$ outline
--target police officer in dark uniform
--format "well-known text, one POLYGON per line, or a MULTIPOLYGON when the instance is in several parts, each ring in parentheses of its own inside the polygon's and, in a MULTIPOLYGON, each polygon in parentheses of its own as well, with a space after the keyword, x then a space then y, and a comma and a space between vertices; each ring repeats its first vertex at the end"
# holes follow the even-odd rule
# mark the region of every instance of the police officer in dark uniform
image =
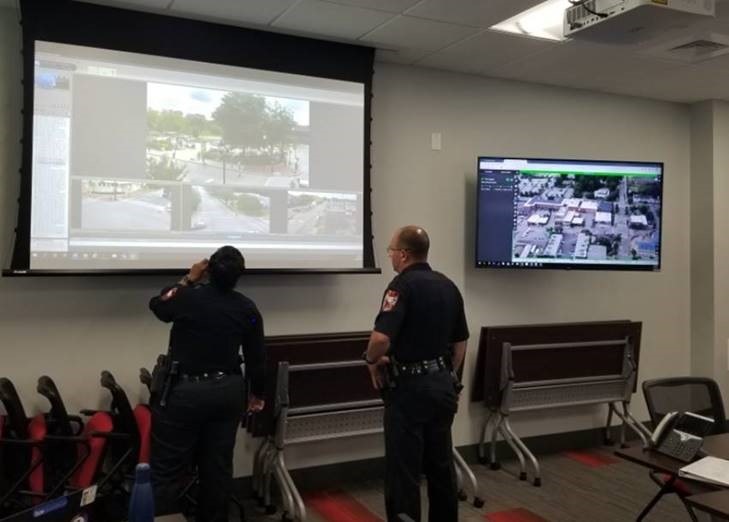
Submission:
POLYGON ((224 246, 215 252, 210 259, 197 262, 179 283, 165 289, 150 301, 150 308, 161 321, 172 322, 169 357, 176 371, 164 392, 165 396, 153 403, 151 464, 157 514, 162 514, 179 511, 179 502, 191 465, 196 465, 199 475, 199 498, 196 517, 197 522, 227 522, 232 480, 232 459, 238 423, 246 406, 246 392, 241 370, 239 353, 242 347, 247 378, 250 383, 249 412, 263 409, 264 338, 262 317, 253 301, 233 289, 245 266, 243 255, 234 247, 224 246))
POLYGON ((452 454, 451 426, 456 412, 460 385, 454 375, 464 360, 468 333, 462 297, 456 285, 444 275, 431 269, 427 261, 430 240, 425 230, 415 226, 407 226, 396 231, 387 249, 393 268, 398 274, 387 287, 365 356, 374 386, 382 390, 385 403, 384 419, 386 462, 385 493, 388 522, 397 522, 401 513, 417 521, 421 520, 419 483, 422 473, 427 477, 430 522, 458 522, 457 482, 452 454))

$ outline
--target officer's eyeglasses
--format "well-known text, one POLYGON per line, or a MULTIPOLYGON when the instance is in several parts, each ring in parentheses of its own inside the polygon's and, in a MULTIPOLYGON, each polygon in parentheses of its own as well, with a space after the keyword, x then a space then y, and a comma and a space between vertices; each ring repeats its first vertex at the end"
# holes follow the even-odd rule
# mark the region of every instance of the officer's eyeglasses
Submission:
POLYGON ((387 254, 390 254, 391 252, 398 251, 409 251, 412 249, 406 248, 402 248, 392 247, 388 246, 386 249, 387 254))

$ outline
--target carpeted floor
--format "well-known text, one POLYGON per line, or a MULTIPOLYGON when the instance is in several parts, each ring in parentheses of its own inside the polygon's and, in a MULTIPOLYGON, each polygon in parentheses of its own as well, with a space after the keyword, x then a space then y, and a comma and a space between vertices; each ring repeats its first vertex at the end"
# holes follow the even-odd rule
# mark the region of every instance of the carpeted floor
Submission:
MULTIPOLYGON (((607 447, 601 449, 542 456, 540 462, 542 469, 542 486, 538 488, 525 481, 518 481, 518 462, 505 462, 501 471, 492 471, 481 465, 472 465, 486 504, 482 509, 475 508, 470 501, 460 503, 460 520, 464 522, 611 522, 632 521, 658 489, 650 479, 645 469, 615 457, 607 447)), ((303 491, 307 506, 309 522, 376 522, 385 520, 383 482, 354 482, 324 491, 303 491)), ((682 505, 676 497, 669 495, 662 500, 645 520, 649 522, 682 522, 690 520, 682 505)), ((281 520, 281 512, 266 516, 254 503, 247 506, 247 515, 250 522, 281 520)))

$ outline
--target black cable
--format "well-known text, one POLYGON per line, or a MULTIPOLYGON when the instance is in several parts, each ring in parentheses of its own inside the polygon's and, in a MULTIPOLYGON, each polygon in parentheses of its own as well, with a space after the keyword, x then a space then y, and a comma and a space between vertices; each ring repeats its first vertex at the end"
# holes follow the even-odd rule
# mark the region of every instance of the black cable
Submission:
POLYGON ((607 13, 602 13, 598 12, 587 6, 588 0, 569 0, 570 4, 574 6, 579 6, 586 10, 588 13, 592 14, 601 18, 606 18, 610 15, 607 13))

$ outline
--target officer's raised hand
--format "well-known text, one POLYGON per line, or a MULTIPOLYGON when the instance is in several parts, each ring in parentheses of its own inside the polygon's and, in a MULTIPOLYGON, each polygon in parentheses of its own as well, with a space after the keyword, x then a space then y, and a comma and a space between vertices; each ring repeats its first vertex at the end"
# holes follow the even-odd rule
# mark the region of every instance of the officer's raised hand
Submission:
POLYGON ((192 265, 186 277, 190 283, 196 283, 203 279, 207 273, 208 263, 209 263, 208 259, 204 259, 192 265))

